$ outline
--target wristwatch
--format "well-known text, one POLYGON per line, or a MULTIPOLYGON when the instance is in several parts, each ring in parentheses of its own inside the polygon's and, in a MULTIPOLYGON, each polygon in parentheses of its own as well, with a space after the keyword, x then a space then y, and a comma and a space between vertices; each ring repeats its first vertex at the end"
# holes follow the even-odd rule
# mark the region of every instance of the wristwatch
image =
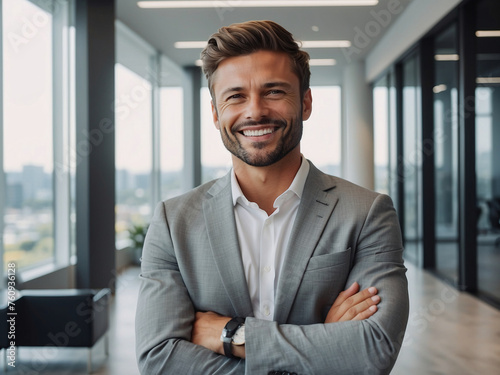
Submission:
POLYGON ((242 345, 245 343, 244 334, 244 325, 245 319, 240 317, 235 317, 230 320, 226 325, 223 330, 220 338, 223 343, 224 353, 227 357, 232 358, 237 358, 232 353, 232 344, 238 345, 242 345), (237 334, 236 333, 237 331, 241 331, 237 334))

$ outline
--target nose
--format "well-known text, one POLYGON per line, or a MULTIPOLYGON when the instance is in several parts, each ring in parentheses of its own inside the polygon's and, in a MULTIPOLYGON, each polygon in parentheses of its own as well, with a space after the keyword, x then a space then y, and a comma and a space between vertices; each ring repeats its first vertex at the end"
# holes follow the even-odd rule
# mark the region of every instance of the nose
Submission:
POLYGON ((265 100, 259 95, 253 95, 248 98, 246 109, 245 107, 245 118, 249 120, 258 120, 267 117, 269 113, 269 109, 267 105, 265 100))

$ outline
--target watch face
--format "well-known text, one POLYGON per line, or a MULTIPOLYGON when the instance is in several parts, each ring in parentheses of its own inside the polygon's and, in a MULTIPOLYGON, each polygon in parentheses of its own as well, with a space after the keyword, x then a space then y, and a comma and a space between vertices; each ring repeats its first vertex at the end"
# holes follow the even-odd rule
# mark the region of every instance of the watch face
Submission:
POLYGON ((245 330, 244 325, 243 325, 239 327, 233 336, 232 341, 233 344, 236 345, 241 345, 245 344, 245 330))

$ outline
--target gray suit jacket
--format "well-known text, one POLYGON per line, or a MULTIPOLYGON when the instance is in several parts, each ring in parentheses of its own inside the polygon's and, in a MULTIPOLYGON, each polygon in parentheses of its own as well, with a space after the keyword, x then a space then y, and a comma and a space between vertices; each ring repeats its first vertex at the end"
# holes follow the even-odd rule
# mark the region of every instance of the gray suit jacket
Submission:
POLYGON ((320 172, 312 164, 297 215, 276 291, 274 321, 265 321, 254 318, 242 264, 234 216, 229 175, 201 186, 186 194, 159 204, 149 227, 142 258, 141 282, 136 319, 136 346, 139 366, 142 374, 267 374, 271 371, 285 371, 311 375, 326 374, 386 374, 390 372, 400 349, 408 317, 408 302, 407 283, 402 256, 403 250, 398 220, 390 198, 320 172), (197 311, 213 311, 222 315, 246 317, 246 360, 229 359, 190 342, 192 325, 197 311), (368 320, 323 324, 326 315, 338 294, 356 280, 362 289, 375 285, 381 298, 378 311, 368 320))

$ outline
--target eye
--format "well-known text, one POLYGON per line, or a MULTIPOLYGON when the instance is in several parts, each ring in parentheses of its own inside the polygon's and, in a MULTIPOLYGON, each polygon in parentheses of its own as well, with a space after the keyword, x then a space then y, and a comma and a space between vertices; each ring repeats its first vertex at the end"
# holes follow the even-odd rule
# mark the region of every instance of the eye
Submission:
POLYGON ((286 93, 282 90, 277 89, 273 89, 268 92, 268 95, 281 95, 286 93))
POLYGON ((239 99, 243 97, 242 96, 241 94, 234 94, 230 96, 225 100, 239 99))

